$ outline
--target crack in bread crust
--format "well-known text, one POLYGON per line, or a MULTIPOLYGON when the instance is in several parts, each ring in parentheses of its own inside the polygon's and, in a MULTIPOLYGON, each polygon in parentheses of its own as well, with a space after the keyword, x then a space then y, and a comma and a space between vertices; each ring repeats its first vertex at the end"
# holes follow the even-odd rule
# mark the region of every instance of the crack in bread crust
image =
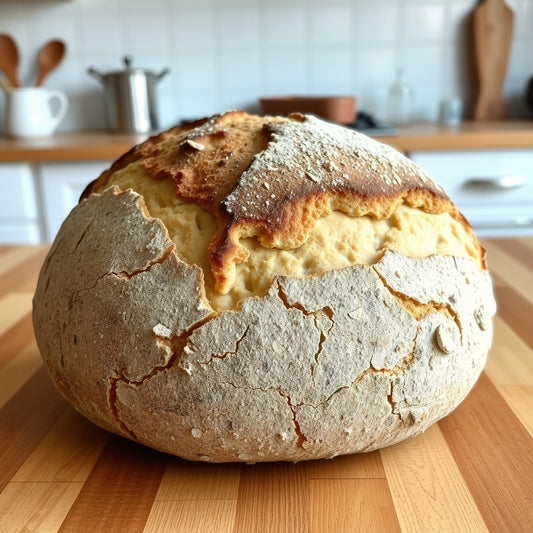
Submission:
POLYGON ((310 116, 292 115, 287 118, 254 116, 241 112, 231 112, 162 133, 135 148, 100 176, 84 193, 101 192, 116 173, 137 160, 153 180, 172 180, 177 196, 202 206, 216 219, 218 228, 209 245, 209 260, 217 291, 224 294, 230 290, 235 278, 235 265, 247 260, 249 252, 240 244, 243 239, 256 237, 262 246, 284 249, 296 248, 305 242, 316 220, 334 211, 341 211, 353 217, 369 216, 378 219, 388 218, 402 204, 430 213, 448 213, 471 234, 471 228, 441 188, 413 163, 394 149, 349 129, 327 123, 310 116))

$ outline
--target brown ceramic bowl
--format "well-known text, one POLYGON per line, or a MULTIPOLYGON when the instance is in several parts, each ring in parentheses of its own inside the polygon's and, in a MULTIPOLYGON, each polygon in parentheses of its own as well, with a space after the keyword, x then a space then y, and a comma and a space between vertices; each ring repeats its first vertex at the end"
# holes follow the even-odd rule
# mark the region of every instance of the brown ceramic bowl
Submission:
POLYGON ((266 97, 260 99, 261 108, 263 113, 269 115, 287 115, 293 112, 298 112, 315 115, 326 120, 343 124, 351 124, 355 122, 356 114, 356 106, 357 100, 355 97, 335 96, 277 96, 275 97, 266 97))

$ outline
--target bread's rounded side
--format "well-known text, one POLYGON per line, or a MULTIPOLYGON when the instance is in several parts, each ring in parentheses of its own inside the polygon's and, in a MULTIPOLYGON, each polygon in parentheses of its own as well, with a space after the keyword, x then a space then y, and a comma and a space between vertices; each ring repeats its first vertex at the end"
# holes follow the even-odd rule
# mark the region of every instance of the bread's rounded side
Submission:
POLYGON ((238 309, 214 312, 205 296, 202 269, 179 260, 174 251, 175 246, 161 220, 150 217, 139 194, 114 188, 80 202, 65 221, 43 267, 34 301, 35 335, 46 364, 58 388, 80 412, 103 427, 160 450, 193 460, 240 461, 302 460, 377 449, 418 433, 453 409, 471 389, 483 367, 491 341, 494 304, 488 273, 470 259, 436 255, 417 259, 388 250, 375 265, 355 265, 304 278, 276 277, 265 296, 247 298, 238 309))

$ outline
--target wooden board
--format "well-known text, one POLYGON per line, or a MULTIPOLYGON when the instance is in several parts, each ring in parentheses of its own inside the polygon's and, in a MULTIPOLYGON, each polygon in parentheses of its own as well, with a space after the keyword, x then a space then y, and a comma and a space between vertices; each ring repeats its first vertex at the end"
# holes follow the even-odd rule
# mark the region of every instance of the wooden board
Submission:
POLYGON ((253 465, 192 463, 154 451, 108 433, 85 420, 58 395, 42 365, 32 332, 31 303, 36 277, 46 249, 42 247, 0 247, 0 532, 49 531, 72 532, 146 532, 317 533, 350 531, 401 532, 531 532, 533 528, 533 297, 533 238, 486 241, 499 308, 495 324, 495 340, 484 372, 470 395, 453 413, 427 430, 423 435, 373 453, 295 464, 263 464, 253 465))
POLYGON ((510 53, 514 21, 514 14, 503 0, 482 0, 474 11, 472 19, 472 37, 474 68, 477 79, 477 92, 474 104, 473 116, 474 120, 503 120, 506 116, 506 112, 503 94, 503 87, 510 53))

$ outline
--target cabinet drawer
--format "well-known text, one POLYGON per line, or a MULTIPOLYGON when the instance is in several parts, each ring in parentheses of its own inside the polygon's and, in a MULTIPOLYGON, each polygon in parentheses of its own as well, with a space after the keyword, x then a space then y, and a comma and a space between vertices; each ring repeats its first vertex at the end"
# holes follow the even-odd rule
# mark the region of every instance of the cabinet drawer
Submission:
POLYGON ((8 224, 0 224, 0 243, 5 244, 36 244, 40 242, 40 231, 37 223, 12 223, 8 224))
POLYGON ((110 162, 102 161, 103 162, 80 163, 51 163, 43 164, 40 169, 41 188, 45 207, 44 213, 47 241, 53 241, 63 221, 72 209, 78 202, 80 195, 88 184, 99 176, 101 172, 110 166, 110 162))
POLYGON ((533 233, 533 150, 529 149, 513 150, 438 152, 414 152, 409 154, 410 158, 425 170, 434 180, 438 182, 470 221, 476 231, 481 234, 533 233))
POLYGON ((30 165, 19 163, 3 163, 0 167, 0 197, 3 199, 0 214, 0 219, 28 219, 35 220, 37 217, 37 208, 36 195, 33 174, 30 165))

